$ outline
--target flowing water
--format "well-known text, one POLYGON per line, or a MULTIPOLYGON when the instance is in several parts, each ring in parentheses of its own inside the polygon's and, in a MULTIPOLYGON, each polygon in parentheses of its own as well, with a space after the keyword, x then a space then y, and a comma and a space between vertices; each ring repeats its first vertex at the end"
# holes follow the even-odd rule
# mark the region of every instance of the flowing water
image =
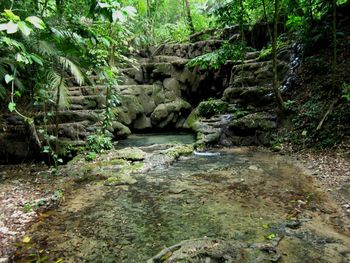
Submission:
MULTIPOLYGON (((199 156, 193 155, 182 157, 175 163, 167 168, 161 167, 145 173, 136 173, 132 175, 138 182, 132 185, 112 186, 105 186, 100 182, 79 185, 66 199, 63 205, 56 210, 43 214, 40 221, 34 225, 28 233, 32 241, 18 250, 17 261, 22 262, 41 260, 36 262, 118 262, 122 263, 145 262, 164 248, 187 239, 209 237, 247 243, 254 243, 279 241, 277 249, 282 256, 280 262, 350 262, 350 239, 344 232, 345 223, 340 221, 334 205, 328 198, 315 184, 311 178, 284 157, 266 152, 244 149, 222 150, 218 156, 199 156)), ((140 145, 153 139, 140 137, 126 143, 140 145)), ((178 141, 184 140, 179 134, 178 141)), ((167 143, 169 138, 162 141, 167 143)))

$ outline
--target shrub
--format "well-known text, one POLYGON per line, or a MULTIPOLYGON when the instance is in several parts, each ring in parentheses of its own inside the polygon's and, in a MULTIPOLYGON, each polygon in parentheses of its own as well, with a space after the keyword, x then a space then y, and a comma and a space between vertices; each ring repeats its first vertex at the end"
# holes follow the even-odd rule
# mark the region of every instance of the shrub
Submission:
POLYGON ((87 140, 88 144, 87 145, 87 149, 91 152, 100 153, 104 151, 105 150, 109 150, 113 148, 113 145, 110 137, 108 137, 102 134, 98 134, 96 135, 92 135, 88 136, 87 140))

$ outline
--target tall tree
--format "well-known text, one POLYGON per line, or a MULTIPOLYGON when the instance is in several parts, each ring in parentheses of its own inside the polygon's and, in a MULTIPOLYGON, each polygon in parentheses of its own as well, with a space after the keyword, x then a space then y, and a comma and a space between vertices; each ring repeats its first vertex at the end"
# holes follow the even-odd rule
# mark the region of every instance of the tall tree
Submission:
POLYGON ((243 67, 244 67, 245 51, 245 44, 244 27, 244 9, 243 0, 240 0, 239 3, 240 7, 239 22, 240 27, 241 43, 241 81, 242 79, 241 84, 243 88, 243 80, 244 80, 243 76, 244 72, 243 67))
POLYGON ((277 46, 278 30, 278 26, 280 7, 280 0, 275 0, 274 4, 275 8, 274 13, 273 37, 272 42, 272 46, 273 66, 273 88, 278 109, 278 114, 283 117, 284 111, 284 104, 282 96, 280 90, 278 77, 277 66, 277 46))
POLYGON ((60 15, 63 14, 64 10, 64 0, 55 0, 56 4, 57 13, 60 15))
POLYGON ((190 5, 189 0, 184 0, 185 2, 186 9, 187 13, 187 18, 191 33, 194 34, 195 32, 194 26, 193 24, 193 20, 192 18, 190 5))
POLYGON ((336 0, 333 0, 332 3, 333 18, 332 25, 332 44, 333 48, 332 67, 332 87, 334 91, 336 87, 336 67, 337 59, 336 61, 337 55, 337 30, 336 26, 337 20, 336 15, 336 9, 337 5, 336 4, 336 0))

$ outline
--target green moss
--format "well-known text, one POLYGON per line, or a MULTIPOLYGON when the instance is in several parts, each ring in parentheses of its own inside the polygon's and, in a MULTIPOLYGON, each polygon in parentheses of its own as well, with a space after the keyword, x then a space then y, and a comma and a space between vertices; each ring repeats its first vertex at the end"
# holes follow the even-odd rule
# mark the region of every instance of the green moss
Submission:
POLYGON ((141 150, 137 148, 124 148, 126 149, 119 150, 115 152, 115 156, 116 158, 131 161, 140 161, 144 160, 145 156, 146 153, 141 150))
POLYGON ((175 146, 167 150, 166 150, 165 154, 176 159, 183 155, 187 155, 192 153, 194 149, 193 145, 177 145, 179 146, 175 146))
POLYGON ((107 186, 127 185, 135 184, 137 181, 129 175, 119 174, 116 176, 112 176, 108 178, 104 181, 104 185, 107 186))
POLYGON ((228 111, 228 103, 220 100, 209 99, 208 101, 204 101, 199 104, 198 108, 198 112, 199 116, 207 118, 209 118, 216 114, 222 114, 228 111))
POLYGON ((183 125, 187 128, 189 128, 194 129, 196 121, 197 122, 199 118, 199 117, 197 109, 196 109, 194 110, 193 110, 186 120, 185 125, 183 125))

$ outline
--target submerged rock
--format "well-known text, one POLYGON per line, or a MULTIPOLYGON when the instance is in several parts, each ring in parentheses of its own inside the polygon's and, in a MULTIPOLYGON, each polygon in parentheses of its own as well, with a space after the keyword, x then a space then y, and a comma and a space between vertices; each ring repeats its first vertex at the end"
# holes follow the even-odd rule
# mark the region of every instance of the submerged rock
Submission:
POLYGON ((262 262, 278 262, 281 256, 276 251, 273 245, 269 244, 262 244, 250 245, 242 243, 236 243, 213 239, 204 238, 200 239, 187 240, 163 250, 157 255, 146 262, 149 263, 158 263, 162 262, 167 263, 211 263, 224 262, 228 263, 243 262, 253 262, 257 263, 262 262))

